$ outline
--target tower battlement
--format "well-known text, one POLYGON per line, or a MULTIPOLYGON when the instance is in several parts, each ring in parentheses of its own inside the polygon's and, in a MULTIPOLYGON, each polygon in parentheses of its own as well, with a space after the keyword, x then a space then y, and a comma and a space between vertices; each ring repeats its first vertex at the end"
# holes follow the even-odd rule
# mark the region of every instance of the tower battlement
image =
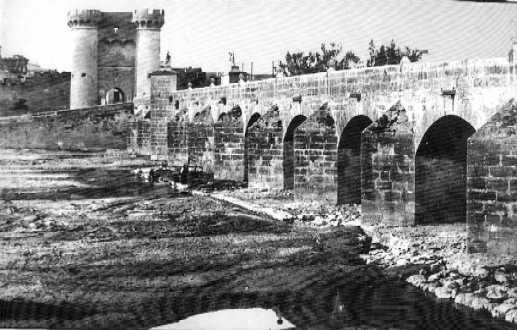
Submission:
POLYGON ((150 29, 154 28, 158 29, 162 27, 164 23, 164 10, 152 9, 143 9, 141 10, 134 10, 133 15, 132 22, 139 28, 146 29, 150 29))
POLYGON ((102 12, 98 10, 90 10, 92 9, 85 10, 81 10, 77 9, 69 12, 67 16, 68 20, 67 25, 72 28, 75 27, 96 27, 102 18, 102 12))

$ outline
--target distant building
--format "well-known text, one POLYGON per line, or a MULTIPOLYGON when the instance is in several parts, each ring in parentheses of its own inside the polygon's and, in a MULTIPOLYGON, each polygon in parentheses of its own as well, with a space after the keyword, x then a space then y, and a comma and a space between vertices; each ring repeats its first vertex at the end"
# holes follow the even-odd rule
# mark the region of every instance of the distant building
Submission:
POLYGON ((150 83, 149 74, 160 69, 160 30, 164 23, 164 11, 143 9, 132 12, 102 12, 98 10, 73 10, 68 15, 68 25, 71 29, 73 38, 72 47, 72 69, 70 99, 70 105, 72 109, 112 103, 133 102, 137 110, 148 110, 150 99, 150 83))
POLYGON ((241 81, 247 82, 250 81, 255 81, 273 78, 273 74, 255 74, 249 73, 240 69, 240 67, 236 65, 232 65, 232 66, 229 72, 223 75, 221 79, 222 83, 220 84, 225 85, 233 83, 238 83, 241 81))
POLYGON ((221 80, 222 74, 218 72, 205 72, 200 68, 191 68, 193 67, 181 68, 174 67, 172 68, 177 74, 177 90, 185 89, 189 88, 189 84, 190 82, 190 87, 195 88, 207 87, 211 85, 221 85, 221 80))

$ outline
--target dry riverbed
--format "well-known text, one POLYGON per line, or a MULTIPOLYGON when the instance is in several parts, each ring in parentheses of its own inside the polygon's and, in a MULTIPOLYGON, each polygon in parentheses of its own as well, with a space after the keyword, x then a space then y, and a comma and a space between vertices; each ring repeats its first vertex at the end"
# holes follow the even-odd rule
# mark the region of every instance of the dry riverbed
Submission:
POLYGON ((182 193, 173 193, 167 185, 138 190, 138 195, 100 198, 79 198, 68 200, 16 200, 0 202, 1 233, 0 284, 0 303, 5 306, 0 327, 129 328, 146 328, 174 321, 193 314, 225 307, 260 306, 271 308, 278 304, 284 314, 292 314, 287 306, 282 306, 282 298, 316 286, 332 287, 342 282, 342 277, 346 275, 348 280, 364 281, 382 276, 366 266, 357 256, 368 251, 369 239, 358 227, 323 230, 292 225, 267 219, 226 203, 182 193))
MULTIPOLYGON (((495 318, 517 323, 517 259, 509 257, 474 254, 470 255, 465 253, 466 231, 465 224, 445 224, 399 228, 373 227, 361 225, 372 238, 374 243, 368 254, 362 256, 367 264, 379 267, 389 276, 402 279, 425 292, 436 296, 439 300, 453 302, 459 305, 488 312, 495 318)), ((360 207, 356 205, 335 206, 330 203, 295 198, 292 193, 280 192, 259 192, 251 190, 235 190, 216 194, 220 196, 240 197, 244 204, 249 203, 278 210, 283 218, 290 219, 315 227, 328 227, 360 224, 360 207)))
POLYGON ((508 329, 508 323, 495 322, 483 314, 462 311, 433 301, 408 284, 396 279, 418 273, 422 267, 412 268, 413 259, 402 265, 383 242, 374 244, 369 254, 371 239, 357 224, 360 215, 358 206, 337 207, 293 199, 288 193, 253 197, 246 191, 230 193, 226 197, 243 197, 248 204, 244 207, 218 199, 227 192, 216 192, 212 196, 175 191, 166 182, 152 185, 131 174, 149 163, 142 159, 127 159, 124 155, 86 153, 74 155, 63 152, 48 154, 42 151, 3 151, 0 166, 2 184, 0 210, 0 327, 145 329, 174 322, 208 312, 231 309, 261 308, 274 311, 278 316, 303 329, 341 329, 349 327, 424 329, 439 324, 441 328, 464 328, 471 325, 480 328, 508 329), (265 215, 259 211, 267 208, 279 212, 265 215), (275 221, 280 213, 290 216, 275 221), (374 262, 374 254, 383 262, 374 262))

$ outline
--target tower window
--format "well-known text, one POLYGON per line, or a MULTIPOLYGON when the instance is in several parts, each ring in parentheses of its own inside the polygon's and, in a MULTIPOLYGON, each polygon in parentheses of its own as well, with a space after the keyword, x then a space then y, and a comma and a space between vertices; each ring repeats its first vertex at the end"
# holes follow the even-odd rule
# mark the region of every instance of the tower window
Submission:
POLYGON ((87 74, 85 73, 81 73, 81 77, 86 77, 87 74))

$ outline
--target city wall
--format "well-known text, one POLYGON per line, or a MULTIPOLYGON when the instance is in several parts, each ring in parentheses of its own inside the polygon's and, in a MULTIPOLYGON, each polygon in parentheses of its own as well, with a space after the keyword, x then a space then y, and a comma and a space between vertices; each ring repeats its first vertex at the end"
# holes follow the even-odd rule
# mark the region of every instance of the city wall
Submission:
POLYGON ((128 124, 132 119, 133 107, 131 103, 72 110, 65 110, 35 113, 24 116, 0 117, 0 148, 23 149, 27 148, 48 149, 86 150, 123 149, 127 148, 128 134, 128 124))

